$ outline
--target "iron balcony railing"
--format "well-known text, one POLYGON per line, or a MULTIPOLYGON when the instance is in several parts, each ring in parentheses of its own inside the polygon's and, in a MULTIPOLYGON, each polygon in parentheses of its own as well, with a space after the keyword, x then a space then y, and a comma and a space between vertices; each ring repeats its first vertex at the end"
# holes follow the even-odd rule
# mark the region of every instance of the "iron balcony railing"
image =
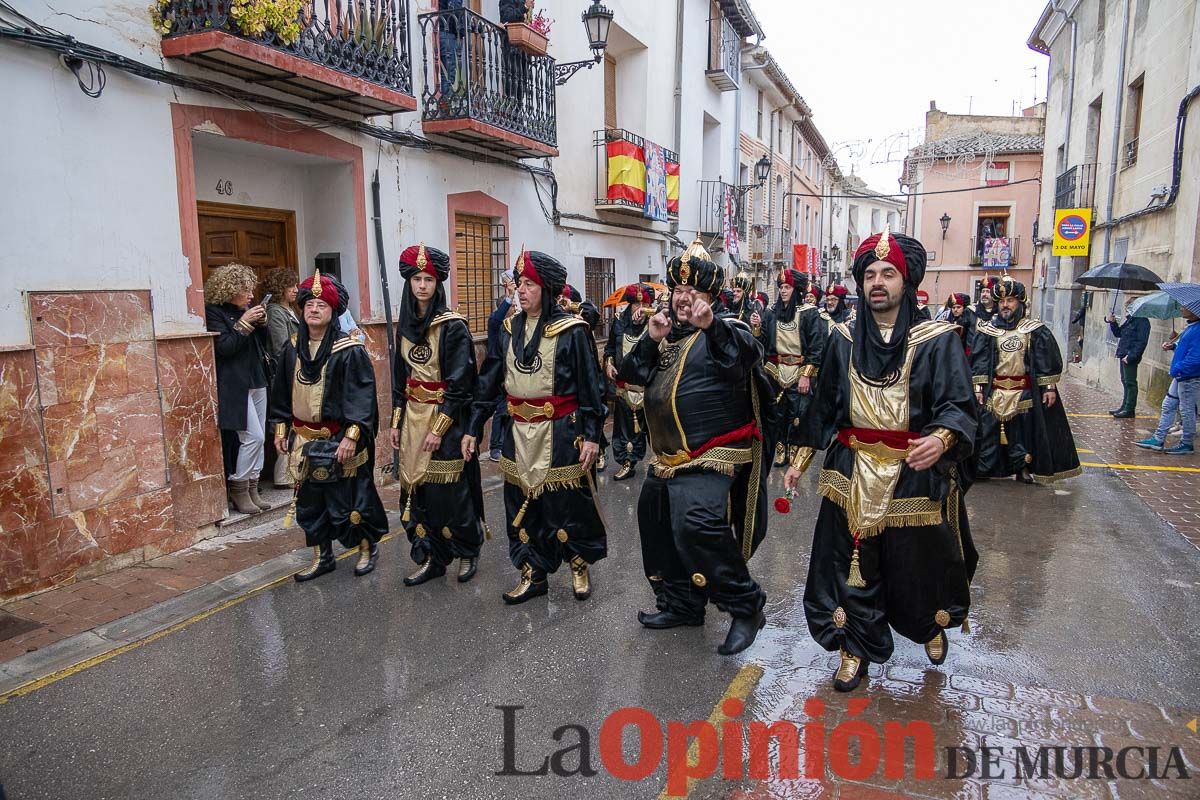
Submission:
POLYGON ((419 22, 421 28, 424 86, 420 97, 424 122, 448 120, 474 120, 552 147, 557 146, 554 59, 548 56, 532 56, 509 45, 506 29, 465 8, 420 15, 419 22))
MULTIPOLYGON (((642 216, 645 209, 645 139, 625 129, 608 128, 594 131, 595 175, 595 205, 598 209, 642 216), (623 165, 632 167, 640 161, 642 172, 635 168, 629 172, 622 172, 623 165)), ((663 147, 666 165, 679 165, 679 156, 673 151, 663 147)), ((668 204, 667 219, 678 219, 678 207, 676 203, 673 211, 668 204)))
POLYGON ((739 239, 739 248, 743 255, 748 252, 749 243, 746 238, 747 228, 745 220, 744 194, 736 187, 721 181, 699 181, 699 213, 698 232, 706 237, 723 236, 725 231, 725 219, 727 199, 732 205, 734 223, 739 239))
POLYGON ((1001 269, 1019 265, 1019 252, 1020 236, 1012 237, 972 237, 970 266, 1001 269), (1007 263, 1004 262, 1004 254, 1007 249, 1008 255, 1007 263))
POLYGON ((709 53, 706 74, 716 87, 723 91, 732 91, 739 88, 741 75, 741 49, 743 41, 726 18, 721 16, 709 19, 709 53))
POLYGON ((1096 170, 1097 166, 1094 162, 1074 166, 1056 178, 1055 199, 1055 208, 1086 208, 1093 206, 1096 184, 1096 170))
POLYGON ((294 41, 286 42, 270 29, 260 34, 245 34, 230 13, 230 0, 169 0, 161 10, 162 18, 170 27, 164 38, 172 38, 201 32, 220 31, 300 57, 338 72, 364 80, 410 96, 413 92, 408 29, 408 0, 307 0, 299 14, 299 35, 294 41))

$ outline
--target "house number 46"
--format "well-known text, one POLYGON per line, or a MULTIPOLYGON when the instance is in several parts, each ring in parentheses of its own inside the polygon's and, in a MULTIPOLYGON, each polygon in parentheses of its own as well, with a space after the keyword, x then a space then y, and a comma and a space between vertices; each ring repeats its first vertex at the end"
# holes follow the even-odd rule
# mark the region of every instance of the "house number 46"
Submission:
POLYGON ((229 180, 218 180, 216 187, 216 192, 220 195, 229 196, 233 194, 233 183, 229 180))

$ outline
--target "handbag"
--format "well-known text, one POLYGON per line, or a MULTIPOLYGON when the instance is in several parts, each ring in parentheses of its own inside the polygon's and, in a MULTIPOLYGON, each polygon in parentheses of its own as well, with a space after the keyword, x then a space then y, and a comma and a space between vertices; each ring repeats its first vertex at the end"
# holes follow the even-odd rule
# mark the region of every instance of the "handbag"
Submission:
POLYGON ((308 442, 303 447, 302 453, 304 462, 301 472, 307 482, 318 484, 331 484, 337 482, 341 477, 341 466, 337 460, 336 455, 339 443, 331 439, 322 439, 308 442))

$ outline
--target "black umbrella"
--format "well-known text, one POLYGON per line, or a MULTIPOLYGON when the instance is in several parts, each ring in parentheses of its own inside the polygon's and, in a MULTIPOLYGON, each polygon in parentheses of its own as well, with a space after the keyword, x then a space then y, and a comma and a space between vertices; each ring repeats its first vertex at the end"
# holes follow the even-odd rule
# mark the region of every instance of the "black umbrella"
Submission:
MULTIPOLYGON (((1080 284, 1097 288, 1125 291, 1145 291, 1156 290, 1162 279, 1152 271, 1139 265, 1122 262, 1110 262, 1089 270, 1075 280, 1080 284)), ((1116 296, 1114 293, 1113 305, 1114 311, 1116 306, 1116 296)))

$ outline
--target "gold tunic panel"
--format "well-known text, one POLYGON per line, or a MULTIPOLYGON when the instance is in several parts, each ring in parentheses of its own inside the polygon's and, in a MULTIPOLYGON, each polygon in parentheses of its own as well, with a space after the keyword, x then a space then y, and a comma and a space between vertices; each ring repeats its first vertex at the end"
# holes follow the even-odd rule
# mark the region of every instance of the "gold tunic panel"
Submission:
MULTIPOLYGON (((440 404, 417 402, 410 398, 406 404, 401 428, 400 469, 399 477, 403 488, 410 489, 425 482, 450 483, 456 481, 461 473, 463 461, 434 462, 433 454, 424 450, 424 442, 440 410, 440 404)), ((441 332, 440 326, 449 320, 462 317, 451 312, 435 318, 430 325, 427 343, 418 343, 400 336, 398 345, 412 380, 430 383, 442 381, 440 357, 441 332)))
MULTIPOLYGON (((624 388, 618 387, 617 391, 618 396, 622 398, 631 409, 636 411, 642 407, 644 402, 644 387, 627 384, 624 388)), ((645 328, 640 335, 634 336, 624 333, 618 346, 619 355, 623 359, 632 351, 646 334, 645 328)))
MULTIPOLYGON (((554 420, 543 419, 533 422, 522 422, 513 417, 511 425, 515 462, 518 469, 507 475, 528 494, 537 494, 547 479, 551 470, 554 420)), ((557 349, 557 338, 544 331, 532 364, 519 364, 512 345, 505 349, 506 367, 505 387, 508 395, 528 399, 554 396, 555 383, 555 364, 557 349)), ((525 330, 531 334, 537 323, 537 318, 527 318, 525 330)))
POLYGON ((1007 422, 1019 414, 1030 409, 1032 404, 1026 389, 1001 387, 994 380, 996 375, 1014 377, 1026 375, 1026 356, 1029 350, 1030 334, 1037 325, 1030 325, 1026 319, 1013 330, 1003 330, 989 324, 978 326, 981 332, 996 339, 997 359, 994 375, 990 376, 993 380, 992 391, 988 401, 988 408, 998 421, 1007 422))
MULTIPOLYGON (((776 322, 776 352, 781 356, 791 356, 803 359, 804 354, 800 328, 800 310, 798 309, 792 322, 776 322)), ((768 363, 767 368, 777 380, 782 388, 790 388, 796 385, 800 376, 801 364, 768 363)))

